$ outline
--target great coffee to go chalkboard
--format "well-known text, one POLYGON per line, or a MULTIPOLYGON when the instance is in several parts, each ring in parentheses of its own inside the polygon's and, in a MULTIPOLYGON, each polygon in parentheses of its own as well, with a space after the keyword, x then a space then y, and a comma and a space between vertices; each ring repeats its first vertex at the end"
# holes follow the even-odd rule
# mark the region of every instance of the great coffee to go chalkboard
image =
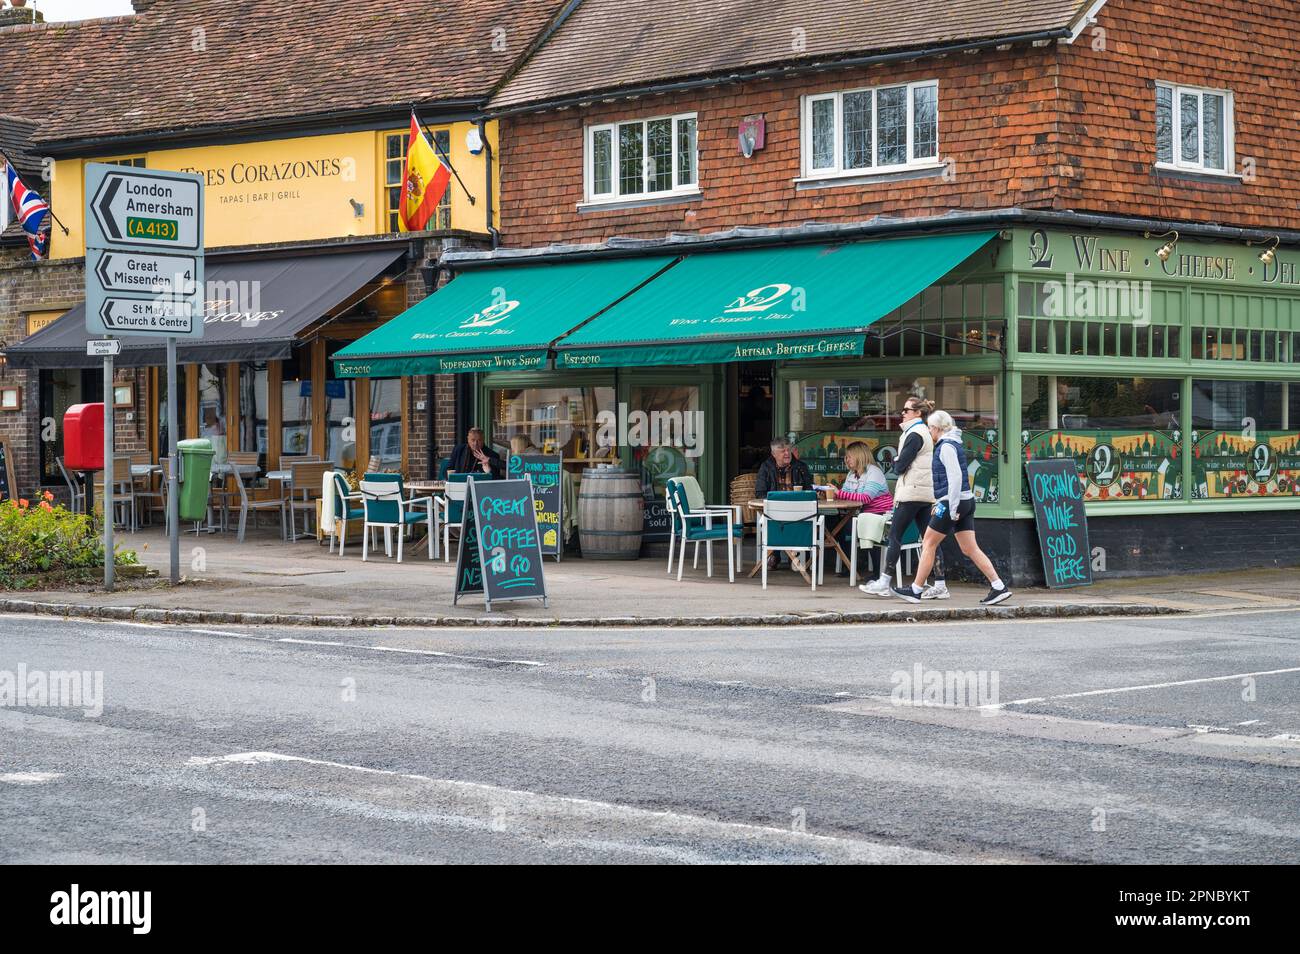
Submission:
POLYGON ((1053 589, 1091 584, 1091 558, 1083 491, 1075 462, 1069 458, 1026 462, 1027 483, 1034 508, 1047 585, 1053 589))
POLYGON ((558 455, 511 455, 508 461, 507 477, 520 479, 527 478, 532 482, 536 509, 535 513, 542 552, 559 558, 563 550, 562 531, 562 458, 558 455))
POLYGON ((465 594, 482 592, 489 612, 494 602, 537 598, 548 605, 534 495, 527 479, 481 480, 472 477, 468 480, 457 563, 454 604, 465 594))

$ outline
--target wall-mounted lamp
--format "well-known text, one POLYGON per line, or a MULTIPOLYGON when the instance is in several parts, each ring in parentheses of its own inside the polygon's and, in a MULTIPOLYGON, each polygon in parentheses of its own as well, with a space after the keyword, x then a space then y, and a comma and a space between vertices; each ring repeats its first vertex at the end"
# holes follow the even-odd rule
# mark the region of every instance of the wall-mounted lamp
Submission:
MULTIPOLYGON (((1171 230, 1154 237, 1158 239, 1173 236, 1169 240, 1162 245, 1156 252, 1157 257, 1163 262, 1168 261, 1172 254, 1179 239, 1179 233, 1175 230, 1171 230)), ((1153 236, 1149 230, 1144 233, 1144 238, 1150 239, 1153 236)))
MULTIPOLYGON (((1280 236, 1273 236, 1271 239, 1273 244, 1262 251, 1257 255, 1259 259, 1265 266, 1272 265, 1276 256, 1276 251, 1280 243, 1280 236)), ((1251 246, 1265 244, 1270 241, 1269 239, 1258 241, 1248 241, 1246 246, 1251 246)))
POLYGON ((365 205, 349 197, 349 202, 356 218, 363 218, 365 211, 365 205))

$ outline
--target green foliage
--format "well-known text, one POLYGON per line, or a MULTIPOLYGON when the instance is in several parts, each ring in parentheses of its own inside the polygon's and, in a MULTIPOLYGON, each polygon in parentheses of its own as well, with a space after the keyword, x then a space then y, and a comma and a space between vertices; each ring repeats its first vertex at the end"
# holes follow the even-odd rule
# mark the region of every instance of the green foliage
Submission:
MULTIPOLYGON (((0 588, 30 588, 39 576, 103 567, 103 545, 100 519, 93 515, 73 514, 64 507, 53 505, 53 497, 47 491, 34 507, 25 499, 0 502, 0 588)), ((117 565, 138 563, 134 551, 118 551, 114 557, 117 565)))

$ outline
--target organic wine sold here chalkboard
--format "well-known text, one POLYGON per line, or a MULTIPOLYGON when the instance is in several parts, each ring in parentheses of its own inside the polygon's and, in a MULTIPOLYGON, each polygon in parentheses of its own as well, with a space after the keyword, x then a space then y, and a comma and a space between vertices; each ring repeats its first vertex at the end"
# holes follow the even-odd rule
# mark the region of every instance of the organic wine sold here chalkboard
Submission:
POLYGON ((483 592, 486 607, 490 612, 493 602, 538 598, 548 605, 534 496, 528 479, 479 480, 469 477, 468 482, 456 569, 454 605, 462 595, 483 592))
POLYGON ((1035 511, 1039 542, 1047 585, 1051 588, 1065 588, 1091 584, 1091 558, 1086 515, 1081 484, 1074 459, 1048 459, 1026 462, 1026 471, 1030 495, 1035 511))

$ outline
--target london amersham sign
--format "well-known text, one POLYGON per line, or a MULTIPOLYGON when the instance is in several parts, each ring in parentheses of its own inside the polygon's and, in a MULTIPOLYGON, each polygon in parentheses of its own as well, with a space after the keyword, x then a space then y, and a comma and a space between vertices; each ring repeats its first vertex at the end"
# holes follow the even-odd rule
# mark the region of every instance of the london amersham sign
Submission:
POLYGON ((203 252, 203 180, 199 175, 91 163, 86 166, 86 326, 91 335, 145 335, 199 338, 203 336, 204 263, 203 252))

